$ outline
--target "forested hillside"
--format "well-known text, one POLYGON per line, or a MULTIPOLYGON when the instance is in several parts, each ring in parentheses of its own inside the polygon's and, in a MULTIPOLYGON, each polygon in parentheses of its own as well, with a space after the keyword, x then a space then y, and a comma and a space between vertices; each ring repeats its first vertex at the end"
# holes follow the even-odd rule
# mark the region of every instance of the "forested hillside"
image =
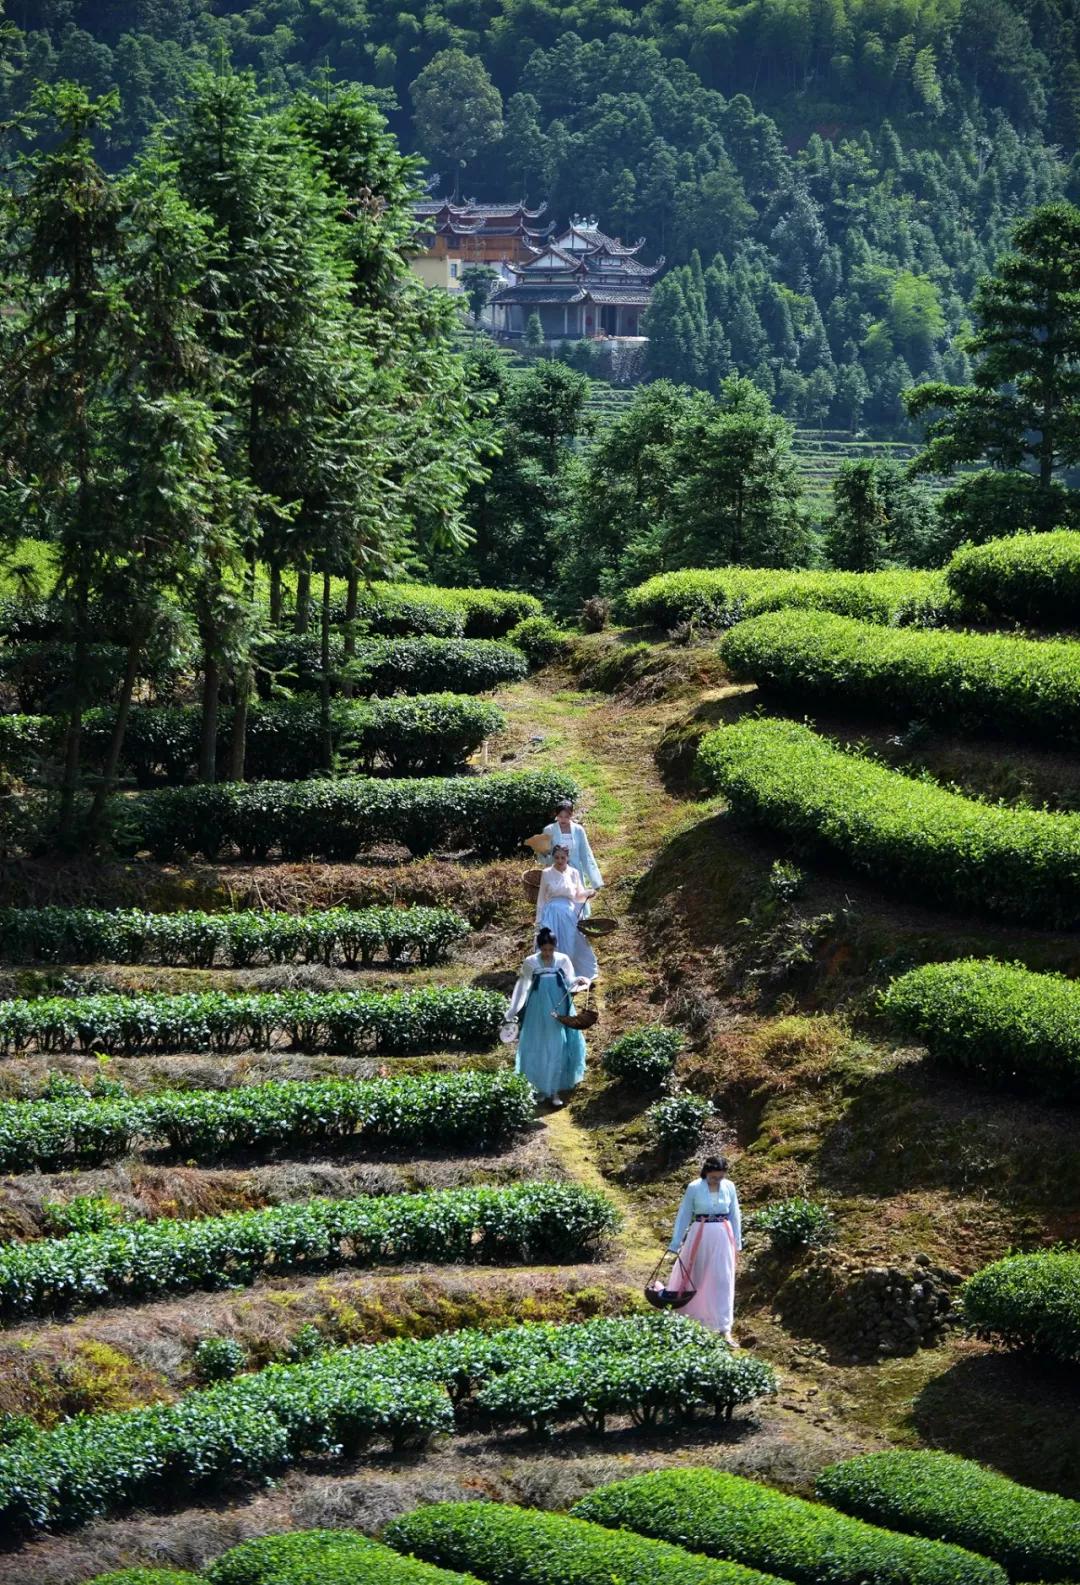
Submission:
POLYGON ((272 94, 310 83, 327 73, 374 88, 403 144, 425 154, 442 185, 485 196, 546 198, 556 214, 593 213, 615 234, 647 237, 646 256, 669 260, 650 317, 650 373, 715 390, 731 372, 747 374, 791 417, 803 423, 909 433, 900 393, 917 378, 966 380, 967 359, 956 343, 975 284, 1003 250, 1012 224, 1041 201, 1076 191, 1080 101, 1076 14, 1071 0, 1010 6, 996 0, 887 5, 849 0, 762 0, 756 4, 538 5, 529 0, 457 0, 390 7, 379 0, 276 0, 251 8, 226 0, 10 0, 3 90, 6 115, 26 105, 34 80, 74 78, 98 94, 116 85, 123 106, 109 133, 107 159, 124 164, 177 99, 193 61, 250 66, 272 94))

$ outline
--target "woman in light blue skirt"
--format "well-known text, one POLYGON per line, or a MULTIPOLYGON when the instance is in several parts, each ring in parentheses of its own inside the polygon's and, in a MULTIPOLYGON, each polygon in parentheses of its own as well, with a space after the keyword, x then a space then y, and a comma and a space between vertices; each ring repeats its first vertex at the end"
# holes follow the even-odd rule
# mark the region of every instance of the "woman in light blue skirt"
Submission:
POLYGON ((582 1032, 558 1022, 560 1016, 574 1013, 573 992, 587 984, 575 975, 571 959, 557 951, 553 931, 541 928, 537 936, 537 951, 524 960, 508 1011, 508 1018, 519 1022, 516 1071, 527 1079, 539 1096, 558 1108, 563 1104, 558 1093, 576 1087, 585 1075, 586 1047, 582 1032))

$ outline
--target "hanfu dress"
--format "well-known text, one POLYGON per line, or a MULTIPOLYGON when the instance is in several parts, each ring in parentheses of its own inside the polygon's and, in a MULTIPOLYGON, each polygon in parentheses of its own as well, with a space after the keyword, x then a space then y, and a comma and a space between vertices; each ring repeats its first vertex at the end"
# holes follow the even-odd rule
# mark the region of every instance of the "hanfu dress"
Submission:
POLYGON ((742 1247, 741 1213, 735 1185, 723 1178, 714 1193, 704 1179, 699 1178, 688 1184, 675 1222, 670 1250, 679 1254, 668 1285, 675 1292, 691 1286, 696 1289, 695 1295, 680 1313, 697 1320, 712 1330, 724 1333, 731 1331, 733 1320, 736 1255, 742 1247))
POLYGON ((582 1032, 559 1023, 558 1016, 575 1012, 572 993, 575 977, 573 965, 566 955, 555 951, 549 964, 537 952, 525 958, 508 1009, 508 1018, 519 1020, 520 1029, 515 1070, 525 1077, 541 1097, 550 1098, 579 1084, 584 1076, 586 1063, 586 1046, 582 1032))
MULTIPOLYGON (((569 832, 565 832, 556 820, 544 827, 544 834, 551 839, 552 847, 559 845, 569 847, 569 866, 578 872, 586 886, 596 890, 601 889, 604 884, 602 876, 592 851, 585 828, 578 821, 571 821, 569 832)), ((587 901, 582 908, 581 917, 588 918, 591 910, 587 901)), ((550 855, 539 861, 543 865, 551 865, 550 855)))
POLYGON ((571 959, 575 975, 590 981, 596 977, 598 970, 596 956, 587 938, 577 928, 586 901, 585 890, 579 872, 569 866, 561 871, 552 866, 543 870, 536 905, 535 921, 537 929, 546 928, 554 933, 557 951, 571 959))

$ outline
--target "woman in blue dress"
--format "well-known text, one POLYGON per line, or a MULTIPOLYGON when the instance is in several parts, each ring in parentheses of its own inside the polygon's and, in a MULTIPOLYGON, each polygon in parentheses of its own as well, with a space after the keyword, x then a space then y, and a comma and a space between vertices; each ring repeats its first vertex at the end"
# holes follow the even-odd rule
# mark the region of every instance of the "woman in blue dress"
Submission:
POLYGON ((525 958, 508 1008, 508 1019, 519 1023, 516 1071, 526 1077, 539 1097, 559 1108, 563 1104, 558 1092, 572 1089, 581 1082, 585 1072, 586 1048, 582 1033, 559 1022, 559 1016, 574 1013, 573 992, 584 987, 569 958, 556 950, 555 936, 550 929, 541 929, 537 936, 537 951, 525 958))
POLYGON ((580 875, 568 862, 568 851, 565 846, 555 845, 552 865, 542 870, 535 908, 535 928, 549 930, 553 935, 557 951, 571 959, 575 975, 590 983, 596 978, 598 970, 596 956, 586 935, 579 930, 578 925, 592 892, 584 884, 580 875))

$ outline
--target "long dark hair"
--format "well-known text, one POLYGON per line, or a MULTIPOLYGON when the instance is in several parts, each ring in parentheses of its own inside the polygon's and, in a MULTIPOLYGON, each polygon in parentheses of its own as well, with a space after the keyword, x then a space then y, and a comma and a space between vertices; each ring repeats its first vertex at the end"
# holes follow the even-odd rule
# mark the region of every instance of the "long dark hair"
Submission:
POLYGON ((536 938, 536 945, 539 950, 548 945, 556 945, 557 939, 553 931, 547 927, 543 927, 538 932, 536 938))
POLYGON ((719 1173, 726 1176, 728 1164, 725 1157, 710 1156, 704 1160, 701 1169, 700 1176, 704 1181, 710 1173, 719 1173))

